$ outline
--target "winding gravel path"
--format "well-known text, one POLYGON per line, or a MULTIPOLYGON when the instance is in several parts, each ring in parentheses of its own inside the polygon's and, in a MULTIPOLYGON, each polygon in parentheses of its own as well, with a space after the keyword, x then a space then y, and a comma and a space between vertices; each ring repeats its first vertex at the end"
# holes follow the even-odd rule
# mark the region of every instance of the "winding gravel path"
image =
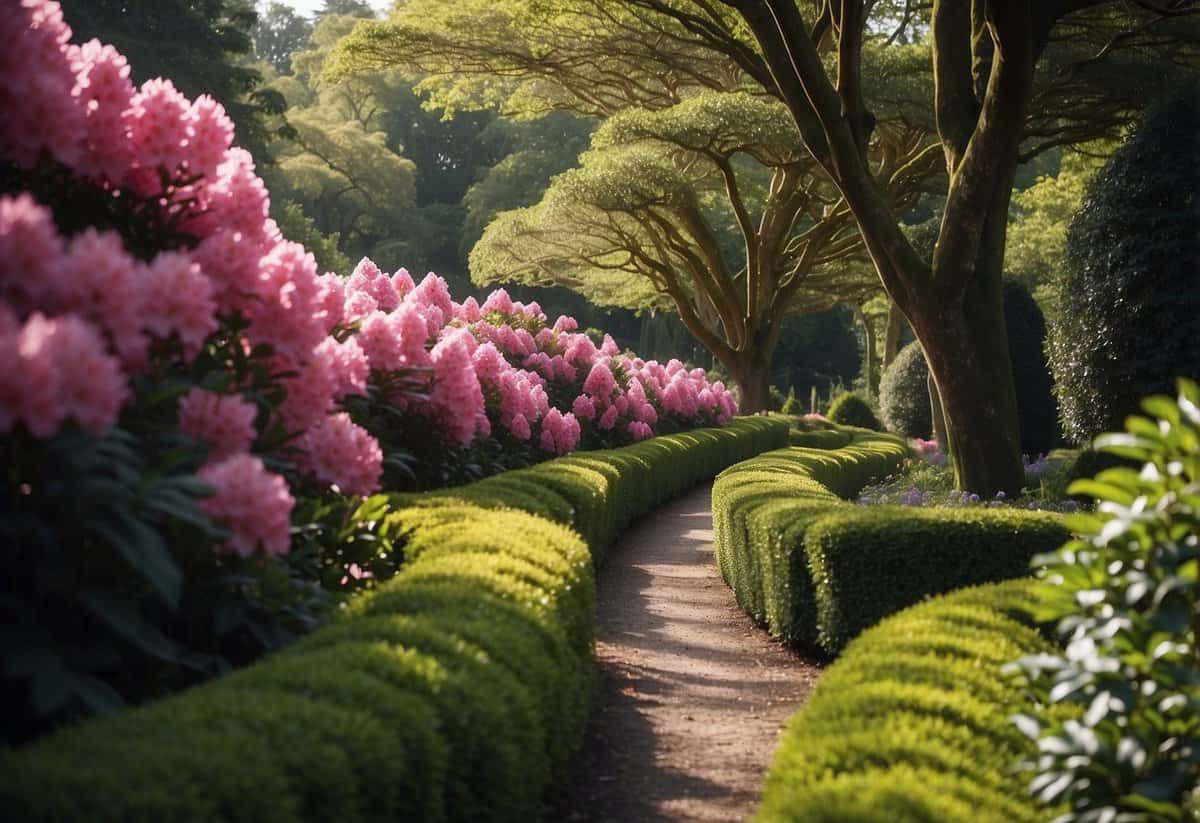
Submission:
POLYGON ((585 745, 571 764, 545 814, 546 821, 740 821, 752 814, 759 800, 763 777, 785 720, 802 704, 819 674, 819 668, 773 640, 744 615, 721 578, 713 556, 709 486, 702 486, 642 520, 611 550, 599 581, 597 656, 601 674, 600 689, 585 745))

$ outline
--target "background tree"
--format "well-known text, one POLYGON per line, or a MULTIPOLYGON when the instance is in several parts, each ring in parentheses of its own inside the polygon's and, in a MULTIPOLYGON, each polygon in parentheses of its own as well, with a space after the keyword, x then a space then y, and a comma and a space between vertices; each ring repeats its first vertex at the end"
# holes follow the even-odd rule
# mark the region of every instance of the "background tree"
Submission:
POLYGON ((275 70, 281 74, 291 74, 291 57, 293 53, 306 47, 312 32, 313 24, 286 4, 273 0, 259 16, 253 30, 254 53, 258 58, 271 64, 275 70))
POLYGON ((899 213, 869 153, 880 121, 866 92, 873 74, 865 60, 878 29, 875 3, 866 1, 726 0, 718 6, 706 1, 630 0, 628 4, 657 14, 738 61, 771 93, 786 103, 807 151, 847 200, 881 280, 923 344, 939 391, 958 486, 986 494, 1018 490, 1023 480, 1015 397, 1003 321, 1001 282, 1009 201, 1018 163, 1052 147, 1115 135, 1165 78, 1194 70, 1197 3, 1181 0, 1164 3, 1093 0, 1048 0, 1038 3, 991 0, 936 0, 928 10, 935 84, 931 98, 949 184, 938 240, 931 261, 919 255, 901 229, 899 213), (741 25, 730 25, 727 10, 736 10, 741 25))
MULTIPOLYGON (((501 215, 489 226, 470 258, 476 283, 520 282, 567 285, 597 304, 677 311, 686 327, 739 382, 746 410, 765 408, 771 356, 787 315, 804 310, 823 310, 839 302, 858 302, 878 284, 862 276, 865 269, 838 264, 861 250, 850 213, 801 146, 786 109, 747 74, 739 59, 697 43, 685 26, 631 5, 592 0, 559 4, 412 1, 399 8, 389 23, 361 24, 339 49, 340 71, 362 71, 402 65, 425 75, 420 87, 449 110, 482 106, 525 117, 562 110, 603 120, 578 168, 557 176, 538 205, 501 215)), ((926 139, 933 117, 922 123, 919 110, 900 113, 914 77, 922 76, 919 48, 877 53, 881 122, 872 152, 897 204, 912 202, 929 184, 933 154, 926 139)))
POLYGON ((271 160, 268 147, 273 137, 267 125, 268 119, 282 110, 285 101, 277 93, 261 87, 262 74, 244 61, 251 53, 257 16, 252 0, 155 0, 151 2, 130 2, 126 0, 62 0, 63 11, 73 30, 75 43, 97 38, 116 47, 128 58, 135 84, 156 76, 167 76, 189 98, 208 93, 223 104, 236 125, 238 144, 250 151, 259 163, 271 160))
POLYGON ((1148 115, 1145 122, 1096 175, 1068 234, 1065 273, 1055 284, 1059 317, 1051 326, 1048 347, 1065 428, 1072 440, 1083 445, 1102 432, 1120 429, 1127 415, 1137 412, 1140 397, 1170 391, 1176 377, 1200 374, 1200 320, 1194 300, 1200 281, 1200 86, 1190 85, 1148 115))

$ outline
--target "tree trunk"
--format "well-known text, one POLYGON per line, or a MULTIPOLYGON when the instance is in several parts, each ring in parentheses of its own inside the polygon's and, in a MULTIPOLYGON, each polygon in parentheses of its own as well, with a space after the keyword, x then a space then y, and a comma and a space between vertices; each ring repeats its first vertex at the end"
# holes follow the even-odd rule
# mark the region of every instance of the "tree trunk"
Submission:
POLYGON ((769 393, 770 381, 769 356, 764 358, 760 352, 744 352, 739 354, 738 358, 727 366, 741 391, 741 401, 738 409, 741 414, 749 414, 769 410, 769 393))
POLYGON ((882 369, 886 370, 898 354, 900 338, 903 330, 904 320, 903 314, 895 302, 889 298, 889 308, 885 330, 885 340, 882 358, 882 369))
POLYGON ((930 402, 932 436, 941 452, 948 454, 945 420, 940 397, 934 377, 930 372, 927 376, 927 386, 930 402))
POLYGON ((852 307, 856 318, 863 328, 865 347, 865 358, 864 369, 866 388, 867 399, 873 398, 875 393, 875 373, 877 357, 875 335, 874 329, 862 306, 855 303, 852 307))
POLYGON ((990 498, 1001 490, 1011 495, 1018 493, 1024 481, 1014 387, 999 286, 985 291, 974 282, 966 292, 961 306, 946 307, 942 312, 923 312, 911 319, 923 348, 940 399, 945 421, 945 437, 958 488, 990 498))

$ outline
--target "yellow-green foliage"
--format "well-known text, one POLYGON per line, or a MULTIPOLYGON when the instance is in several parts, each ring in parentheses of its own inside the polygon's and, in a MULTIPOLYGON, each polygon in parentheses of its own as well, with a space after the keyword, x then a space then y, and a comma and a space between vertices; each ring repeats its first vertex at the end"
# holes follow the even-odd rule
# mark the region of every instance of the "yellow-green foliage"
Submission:
POLYGON ((895 471, 907 453, 900 439, 860 429, 844 429, 834 432, 810 432, 806 435, 842 434, 851 444, 826 450, 797 447, 766 453, 724 471, 714 484, 713 503, 717 558, 722 572, 743 608, 777 637, 796 647, 837 655, 849 640, 882 618, 926 597, 961 587, 1024 575, 1032 555, 1054 549, 1069 536, 1056 515, 1013 510, 862 507, 843 502, 873 479, 895 471))
POLYGON ((0 806, 5 820, 171 821, 525 821, 538 819, 544 790, 582 737, 593 683, 594 557, 634 518, 736 461, 787 442, 787 420, 753 417, 724 428, 659 437, 624 449, 575 455, 457 489, 424 495, 394 496, 392 513, 407 535, 405 564, 393 579, 358 597, 333 623, 251 666, 165 700, 51 735, 27 747, 0 753, 0 806))
POLYGON ((1034 744, 1018 732, 1008 718, 1024 708, 1022 691, 1015 682, 1000 675, 1000 668, 1014 657, 1047 651, 1048 643, 1032 628, 1015 618, 1030 604, 1029 582, 1011 581, 960 591, 904 610, 864 633, 823 676, 808 704, 791 719, 768 775, 759 823, 833 823, 930 823, 1034 823, 1048 818, 1029 801, 1024 784, 1027 778, 1014 770, 1013 764, 1034 753, 1034 744))

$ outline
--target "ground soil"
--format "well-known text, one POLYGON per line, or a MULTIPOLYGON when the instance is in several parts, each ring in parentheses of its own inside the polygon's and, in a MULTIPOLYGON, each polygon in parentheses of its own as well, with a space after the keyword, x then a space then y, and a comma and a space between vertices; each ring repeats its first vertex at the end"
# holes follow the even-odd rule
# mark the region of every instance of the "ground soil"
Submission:
POLYGON ((712 546, 710 487, 704 486, 659 510, 629 530, 609 554, 598 583, 597 656, 601 681, 586 741, 551 798, 544 818, 548 821, 739 821, 751 816, 760 798, 764 775, 786 719, 803 703, 819 675, 819 666, 774 641, 741 611, 716 568, 712 546))

